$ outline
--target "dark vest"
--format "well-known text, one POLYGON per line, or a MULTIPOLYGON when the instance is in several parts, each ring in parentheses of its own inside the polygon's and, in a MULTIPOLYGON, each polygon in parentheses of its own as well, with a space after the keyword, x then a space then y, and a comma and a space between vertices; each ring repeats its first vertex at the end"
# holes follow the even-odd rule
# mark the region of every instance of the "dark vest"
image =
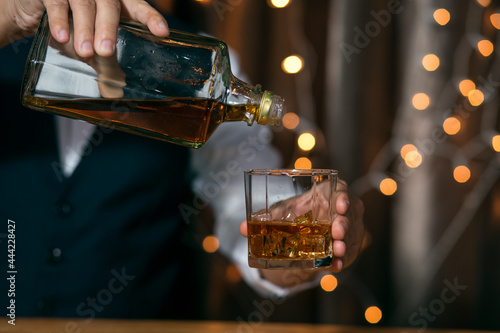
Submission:
MULTIPOLYGON (((182 147, 130 134, 98 127, 86 148, 85 155, 71 177, 67 179, 62 178, 58 155, 54 116, 24 108, 20 103, 21 80, 29 43, 18 43, 0 50, 0 87, 1 109, 0 137, 2 144, 0 155, 0 213, 2 224, 0 236, 3 251, 3 262, 7 264, 7 223, 9 219, 15 222, 15 292, 16 316, 47 316, 84 318, 107 317, 144 318, 184 318, 193 300, 187 292, 192 288, 186 275, 179 279, 189 266, 189 251, 183 241, 186 227, 178 208, 180 203, 189 201, 188 150, 182 147)), ((10 285, 6 285, 2 292, 6 293, 10 285)), ((9 304, 2 302, 3 311, 9 304)))

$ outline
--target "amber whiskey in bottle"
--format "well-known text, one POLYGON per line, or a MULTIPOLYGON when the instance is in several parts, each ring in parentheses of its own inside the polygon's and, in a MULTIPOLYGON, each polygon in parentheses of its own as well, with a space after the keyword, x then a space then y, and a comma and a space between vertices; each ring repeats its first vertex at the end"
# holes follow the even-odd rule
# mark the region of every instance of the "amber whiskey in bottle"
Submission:
POLYGON ((283 110, 283 99, 269 91, 262 91, 260 85, 252 86, 236 78, 231 71, 228 49, 224 42, 207 37, 171 30, 169 38, 160 38, 153 35, 143 26, 125 20, 120 23, 115 55, 106 58, 95 55, 87 59, 77 56, 71 43, 59 44, 50 34, 48 18, 44 15, 34 40, 26 66, 21 98, 24 104, 30 108, 87 121, 92 123, 195 148, 201 147, 222 122, 243 121, 251 125, 255 122, 262 125, 276 125, 280 123, 283 110))

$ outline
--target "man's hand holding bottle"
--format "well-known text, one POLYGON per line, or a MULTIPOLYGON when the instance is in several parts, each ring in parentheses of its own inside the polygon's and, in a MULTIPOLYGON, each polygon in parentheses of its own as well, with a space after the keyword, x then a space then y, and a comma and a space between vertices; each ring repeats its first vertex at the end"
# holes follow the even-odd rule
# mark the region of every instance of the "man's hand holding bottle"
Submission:
POLYGON ((70 41, 70 33, 69 16, 70 9, 72 14, 74 23, 74 47, 78 55, 82 57, 89 57, 96 53, 101 56, 107 57, 114 53, 117 37, 117 30, 121 16, 128 17, 147 26, 154 35, 165 38, 169 33, 168 25, 163 16, 145 1, 141 0, 0 0, 2 10, 0 14, 0 48, 14 41, 34 34, 45 10, 49 17, 51 34, 59 43, 66 43, 70 41))

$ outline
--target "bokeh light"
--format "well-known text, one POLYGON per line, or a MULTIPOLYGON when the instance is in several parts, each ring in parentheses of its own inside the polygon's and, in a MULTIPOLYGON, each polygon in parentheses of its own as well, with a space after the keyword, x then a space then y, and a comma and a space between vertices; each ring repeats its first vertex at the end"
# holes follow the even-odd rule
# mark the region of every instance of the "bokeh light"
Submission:
POLYGON ((496 152, 500 152, 500 135, 494 135, 492 139, 492 147, 496 152))
POLYGON ((300 157, 295 161, 294 168, 297 169, 311 169, 312 167, 312 163, 308 158, 304 157, 300 157))
POLYGON ((296 55, 292 55, 287 57, 283 60, 281 65, 284 72, 291 74, 294 74, 299 72, 303 67, 303 61, 301 57, 296 55))
POLYGON ((288 112, 290 113, 287 113, 283 116, 282 121, 283 126, 288 129, 291 130, 295 129, 299 124, 300 122, 299 116, 296 114, 292 112, 288 112))
POLYGON ((374 324, 378 323, 381 319, 382 318, 382 314, 381 310, 378 307, 374 306, 370 306, 372 307, 368 307, 365 311, 365 318, 369 323, 374 324))
POLYGON ((478 106, 482 104, 484 100, 484 95, 481 91, 477 89, 473 89, 468 93, 468 97, 469 103, 473 106, 478 106))
POLYGON ((278 8, 283 8, 290 4, 290 0, 268 0, 268 4, 273 7, 278 8))
POLYGON ((463 79, 459 84, 459 89, 462 95, 466 97, 467 95, 468 97, 469 92, 475 89, 476 87, 475 83, 472 81, 468 79, 463 79))
POLYGON ((477 3, 484 7, 486 7, 490 5, 491 4, 491 0, 477 0, 477 3))
POLYGON ((321 278, 320 285, 323 290, 329 292, 334 291, 338 284, 336 277, 330 274, 329 274, 327 275, 326 275, 321 278))
POLYGON ((411 168, 415 168, 419 166, 422 162, 423 159, 421 154, 417 151, 411 151, 407 153, 405 157, 405 162, 407 166, 411 168))
POLYGON ((490 15, 490 20, 492 24, 496 29, 500 30, 500 13, 493 13, 495 14, 490 15))
POLYGON ((443 129, 446 133, 450 135, 454 135, 458 133, 459 132, 461 128, 461 124, 459 120, 457 118, 453 117, 448 117, 450 118, 445 119, 443 123, 443 129))
POLYGON ((208 236, 206 236, 203 241, 202 246, 205 251, 209 253, 212 253, 217 251, 219 247, 219 241, 216 236, 210 235, 208 236))
POLYGON ((308 151, 314 148, 315 144, 315 138, 311 133, 305 132, 307 133, 302 133, 298 138, 298 147, 305 151, 308 151))
POLYGON ((447 24, 450 20, 450 15, 449 11, 443 8, 441 8, 436 10, 435 9, 433 16, 435 20, 438 24, 443 26, 447 24))
POLYGON ((453 176, 456 181, 460 183, 464 183, 468 181, 470 179, 471 173, 468 167, 464 166, 465 165, 460 165, 455 168, 453 172, 453 176))
POLYGON ((422 62, 423 67, 428 71, 434 71, 439 67, 440 63, 440 59, 434 54, 428 54, 423 57, 422 62))
POLYGON ((385 195, 390 196, 394 194, 396 192, 397 188, 397 184, 393 179, 389 178, 385 178, 380 182, 379 187, 380 191, 385 195))
POLYGON ((417 148, 412 144, 406 144, 401 148, 400 153, 402 158, 405 159, 407 154, 412 151, 417 151, 417 148))
POLYGON ((494 50, 494 46, 493 43, 488 40, 482 40, 477 43, 477 45, 478 51, 485 57, 486 57, 492 54, 494 50))
POLYGON ((430 104, 430 99, 428 95, 424 93, 418 93, 414 95, 412 99, 412 104, 415 109, 420 110, 425 110, 430 104))

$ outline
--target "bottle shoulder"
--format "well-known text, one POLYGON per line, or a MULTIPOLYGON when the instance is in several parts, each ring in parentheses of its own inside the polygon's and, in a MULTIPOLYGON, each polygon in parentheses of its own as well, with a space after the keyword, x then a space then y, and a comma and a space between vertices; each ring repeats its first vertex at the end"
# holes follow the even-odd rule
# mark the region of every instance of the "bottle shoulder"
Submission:
POLYGON ((170 41, 178 42, 200 47, 217 48, 223 51, 227 51, 228 48, 226 43, 215 38, 207 36, 175 29, 170 29, 169 37, 158 37, 152 34, 146 26, 137 22, 123 17, 120 22, 120 28, 142 35, 143 37, 148 36, 148 38, 157 41, 169 42, 170 41))

